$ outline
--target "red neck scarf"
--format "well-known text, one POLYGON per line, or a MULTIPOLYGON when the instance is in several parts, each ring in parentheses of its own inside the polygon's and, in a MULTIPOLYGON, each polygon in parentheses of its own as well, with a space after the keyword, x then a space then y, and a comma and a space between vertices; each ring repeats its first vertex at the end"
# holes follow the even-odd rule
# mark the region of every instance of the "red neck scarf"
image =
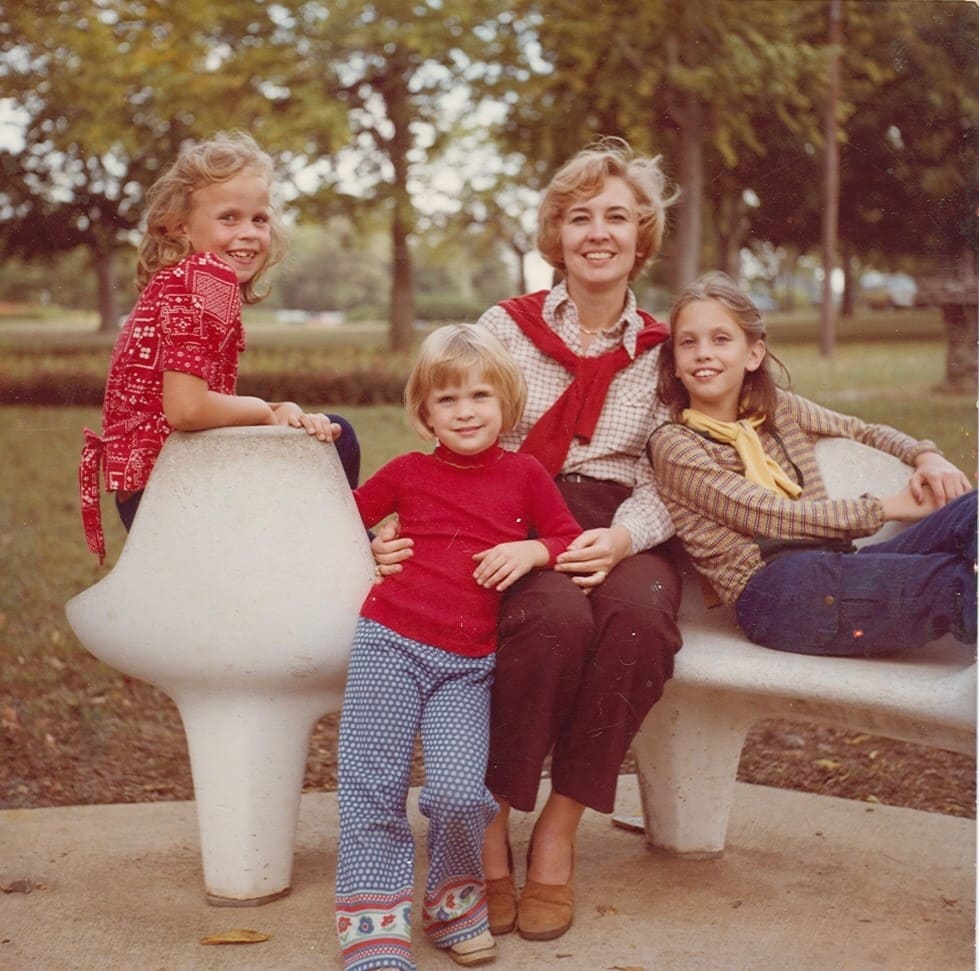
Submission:
MULTIPOLYGON (((574 437, 589 442, 601 413, 610 384, 615 375, 633 360, 624 346, 594 357, 583 357, 573 352, 544 321, 542 310, 548 291, 544 290, 502 301, 501 306, 539 350, 559 363, 574 376, 572 383, 532 428, 518 451, 536 456, 553 476, 559 473, 574 437)), ((669 336, 668 328, 640 309, 644 324, 637 336, 636 357, 663 342, 669 336)))

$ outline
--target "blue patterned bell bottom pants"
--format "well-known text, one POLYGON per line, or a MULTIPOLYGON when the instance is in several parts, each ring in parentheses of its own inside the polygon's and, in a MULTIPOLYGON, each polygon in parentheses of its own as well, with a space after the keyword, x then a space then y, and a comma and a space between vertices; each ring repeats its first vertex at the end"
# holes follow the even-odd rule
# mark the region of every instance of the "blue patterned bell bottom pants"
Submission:
POLYGON ((407 809, 414 742, 420 736, 426 776, 419 797, 419 809, 428 820, 427 846, 429 867, 423 902, 423 932, 437 948, 448 948, 488 929, 481 851, 486 828, 498 809, 485 783, 490 699, 495 657, 467 658, 406 638, 378 623, 360 617, 352 648, 338 741, 338 794, 340 829, 336 883, 336 925, 346 971, 386 968, 415 971, 411 948, 411 926, 415 849, 407 809))

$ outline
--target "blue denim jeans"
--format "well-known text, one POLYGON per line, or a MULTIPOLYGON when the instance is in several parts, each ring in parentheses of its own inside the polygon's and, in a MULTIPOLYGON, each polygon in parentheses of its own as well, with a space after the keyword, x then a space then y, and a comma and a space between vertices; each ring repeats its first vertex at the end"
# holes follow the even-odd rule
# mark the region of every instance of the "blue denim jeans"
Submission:
POLYGON ((736 605, 737 622, 749 639, 767 647, 796 653, 843 656, 870 656, 921 646, 949 632, 964 643, 976 643, 977 586, 976 571, 977 535, 977 499, 975 490, 951 502, 889 540, 865 546, 856 552, 809 551, 786 554, 765 566, 751 578, 736 605))
MULTIPOLYGON (((351 489, 355 489, 359 482, 361 455, 359 441, 353 427, 348 420, 339 415, 327 414, 329 420, 341 426, 342 432, 334 444, 344 472, 351 489)), ((132 493, 122 502, 116 495, 116 507, 126 531, 130 530, 142 497, 142 491, 132 493)))

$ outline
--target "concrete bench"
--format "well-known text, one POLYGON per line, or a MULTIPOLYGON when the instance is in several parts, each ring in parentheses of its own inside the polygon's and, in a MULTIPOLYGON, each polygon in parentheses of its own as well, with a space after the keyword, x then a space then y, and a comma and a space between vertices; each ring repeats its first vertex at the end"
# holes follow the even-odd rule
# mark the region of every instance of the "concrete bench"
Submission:
MULTIPOLYGON (((684 592, 680 624, 685 644, 676 659, 675 675, 639 730, 634 747, 647 843, 657 850, 694 857, 719 856, 723 851, 741 751, 750 727, 759 720, 776 718, 833 723, 850 729, 969 754, 976 751, 976 669, 974 649, 947 637, 918 650, 873 659, 816 657, 786 653, 754 645, 736 628, 729 608, 706 609, 697 576, 689 561, 684 564, 684 592)), ((853 497, 868 491, 894 492, 908 481, 908 467, 892 457, 848 440, 820 441, 816 452, 830 496, 853 497)))
POLYGON ((276 899, 289 891, 301 794, 312 730, 319 717, 341 709, 352 637, 361 605, 373 581, 374 561, 336 450, 295 429, 278 426, 242 426, 172 434, 163 447, 119 559, 106 576, 68 601, 66 615, 80 642, 100 660, 167 693, 177 705, 185 729, 193 779, 207 900, 217 906, 256 906, 276 899))

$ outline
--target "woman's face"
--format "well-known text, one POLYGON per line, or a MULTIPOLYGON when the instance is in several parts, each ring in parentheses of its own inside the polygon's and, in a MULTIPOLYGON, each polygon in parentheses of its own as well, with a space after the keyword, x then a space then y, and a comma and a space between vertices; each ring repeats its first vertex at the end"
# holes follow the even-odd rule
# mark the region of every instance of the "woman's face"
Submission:
POLYGON ((610 176, 598 193, 590 198, 572 202, 563 213, 560 234, 563 259, 570 288, 600 290, 625 288, 636 261, 639 214, 636 200, 629 185, 620 177, 610 176))

